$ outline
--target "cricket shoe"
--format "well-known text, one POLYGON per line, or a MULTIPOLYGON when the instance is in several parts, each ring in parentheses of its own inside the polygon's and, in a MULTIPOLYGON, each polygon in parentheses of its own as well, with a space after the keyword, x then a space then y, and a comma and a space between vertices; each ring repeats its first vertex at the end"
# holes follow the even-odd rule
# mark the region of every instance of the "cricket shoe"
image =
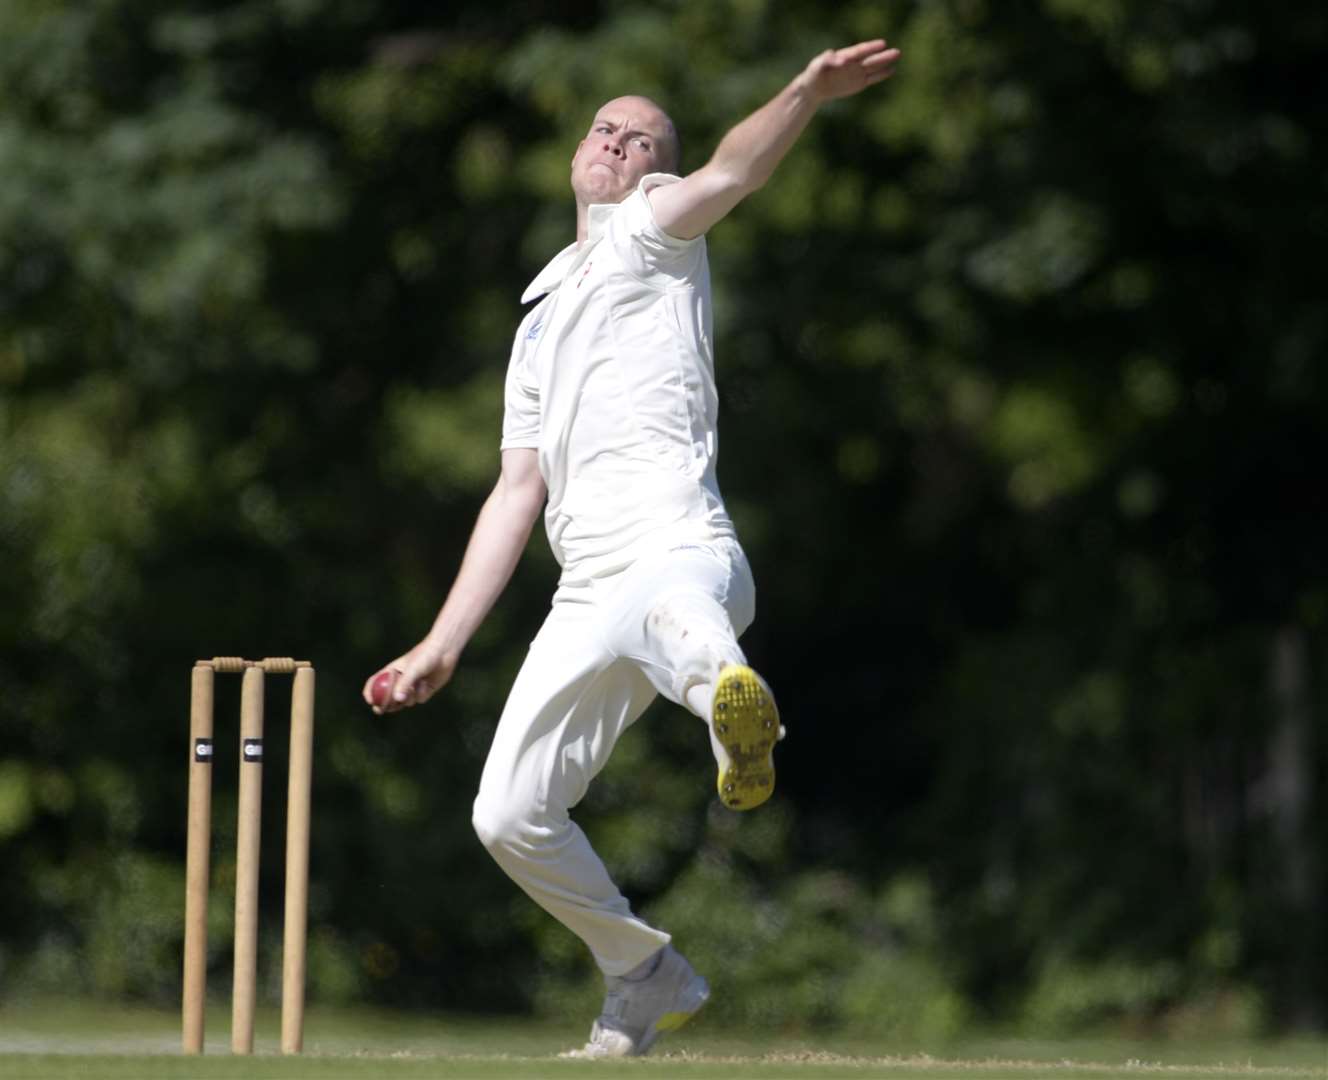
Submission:
POLYGON ((565 1052, 560 1056, 570 1058, 612 1058, 645 1055, 660 1035, 680 1028, 703 1006, 709 995, 709 984, 670 944, 661 950, 654 971, 642 978, 606 977, 607 991, 601 1014, 593 1023, 589 1040, 582 1049, 565 1052))
POLYGON ((745 665, 729 664, 721 669, 715 688, 712 705, 712 740, 720 766, 717 782, 719 796, 725 806, 734 810, 749 810, 765 802, 773 792, 775 775, 772 753, 773 747, 785 734, 773 696, 768 685, 755 671, 745 665))

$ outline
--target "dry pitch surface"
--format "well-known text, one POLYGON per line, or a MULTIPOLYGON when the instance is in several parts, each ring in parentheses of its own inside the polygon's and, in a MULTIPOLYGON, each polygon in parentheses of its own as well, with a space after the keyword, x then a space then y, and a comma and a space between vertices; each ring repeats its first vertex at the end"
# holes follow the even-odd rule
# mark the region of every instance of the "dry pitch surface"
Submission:
POLYGON ((1308 1039, 1270 1043, 1086 1041, 1052 1042, 987 1038, 928 1048, 834 1037, 744 1039, 707 1030, 702 1020, 662 1044, 656 1054, 644 1059, 594 1063, 560 1060, 555 1055, 576 1037, 565 1028, 467 1019, 311 1011, 306 1030, 306 1054, 286 1059, 275 1053, 277 1016, 264 1012, 258 1026, 259 1055, 236 1059, 227 1052, 228 1017, 221 1011, 210 1013, 206 1056, 186 1059, 178 1054, 178 1021, 173 1013, 54 1001, 0 1004, 0 1080, 203 1080, 227 1078, 250 1080, 337 1080, 353 1078, 460 1080, 608 1077, 737 1080, 773 1078, 907 1078, 983 1080, 1199 1078, 1204 1077, 1328 1080, 1328 1041, 1308 1039))

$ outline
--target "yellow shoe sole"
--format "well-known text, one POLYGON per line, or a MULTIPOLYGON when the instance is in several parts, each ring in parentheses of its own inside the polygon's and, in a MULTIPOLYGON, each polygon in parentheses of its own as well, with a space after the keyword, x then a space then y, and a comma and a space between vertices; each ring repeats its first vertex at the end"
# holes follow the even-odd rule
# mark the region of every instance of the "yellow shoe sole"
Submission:
POLYGON ((775 777, 772 750, 779 737, 780 729, 779 713, 769 688, 751 668, 737 664, 725 666, 721 671, 714 692, 712 713, 715 735, 730 759, 730 764, 720 772, 717 782, 719 796, 725 806, 734 810, 750 810, 764 803, 773 792, 775 777))

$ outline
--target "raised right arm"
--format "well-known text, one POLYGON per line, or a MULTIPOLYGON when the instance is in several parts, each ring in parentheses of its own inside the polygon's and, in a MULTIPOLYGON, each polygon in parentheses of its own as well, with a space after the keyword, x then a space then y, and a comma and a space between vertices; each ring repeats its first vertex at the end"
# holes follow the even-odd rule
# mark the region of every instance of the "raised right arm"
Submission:
MULTIPOLYGON (((544 505, 548 493, 538 467, 536 450, 520 448, 502 451, 500 476, 479 514, 455 581, 428 635, 410 651, 385 666, 401 673, 395 681, 393 700, 383 712, 422 703, 450 680, 465 646, 505 588, 526 545, 533 526, 544 505)), ((371 705, 372 675, 364 686, 364 700, 371 705)))
POLYGON ((683 240, 700 236, 732 210, 744 198, 764 185, 822 104, 834 99, 853 95, 893 75, 901 50, 889 47, 883 38, 819 54, 775 97, 727 132, 707 164, 677 183, 657 186, 649 194, 656 222, 668 234, 683 240))

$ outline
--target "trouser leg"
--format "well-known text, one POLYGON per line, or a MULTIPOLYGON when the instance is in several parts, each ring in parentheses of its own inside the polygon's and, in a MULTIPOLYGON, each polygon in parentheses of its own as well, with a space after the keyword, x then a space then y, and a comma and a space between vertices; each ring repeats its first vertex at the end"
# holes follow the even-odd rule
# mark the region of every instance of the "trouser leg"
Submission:
POLYGON ((601 770, 620 734, 637 718, 656 694, 652 685, 633 664, 615 658, 606 648, 595 605, 556 602, 515 682, 497 728, 474 807, 473 823, 482 841, 506 873, 539 904, 587 943, 604 974, 623 975, 670 941, 670 937, 635 916, 581 830, 567 812, 580 801, 591 779, 601 770))
POLYGON ((754 617, 754 592, 745 558, 736 544, 686 547, 638 562, 619 579, 579 591, 587 600, 570 599, 561 591, 515 682, 497 728, 474 808, 474 828, 499 864, 522 889, 586 943, 605 975, 624 975, 671 939, 635 916, 569 812, 604 765, 621 733, 642 713, 658 691, 709 721, 710 690, 723 664, 745 662, 736 637, 754 617))
POLYGON ((712 689, 722 666, 747 663, 737 639, 754 618, 754 587, 746 559, 737 543, 719 542, 711 545, 688 545, 645 559, 633 566, 605 605, 607 643, 614 656, 635 662, 658 691, 709 723, 712 689))

